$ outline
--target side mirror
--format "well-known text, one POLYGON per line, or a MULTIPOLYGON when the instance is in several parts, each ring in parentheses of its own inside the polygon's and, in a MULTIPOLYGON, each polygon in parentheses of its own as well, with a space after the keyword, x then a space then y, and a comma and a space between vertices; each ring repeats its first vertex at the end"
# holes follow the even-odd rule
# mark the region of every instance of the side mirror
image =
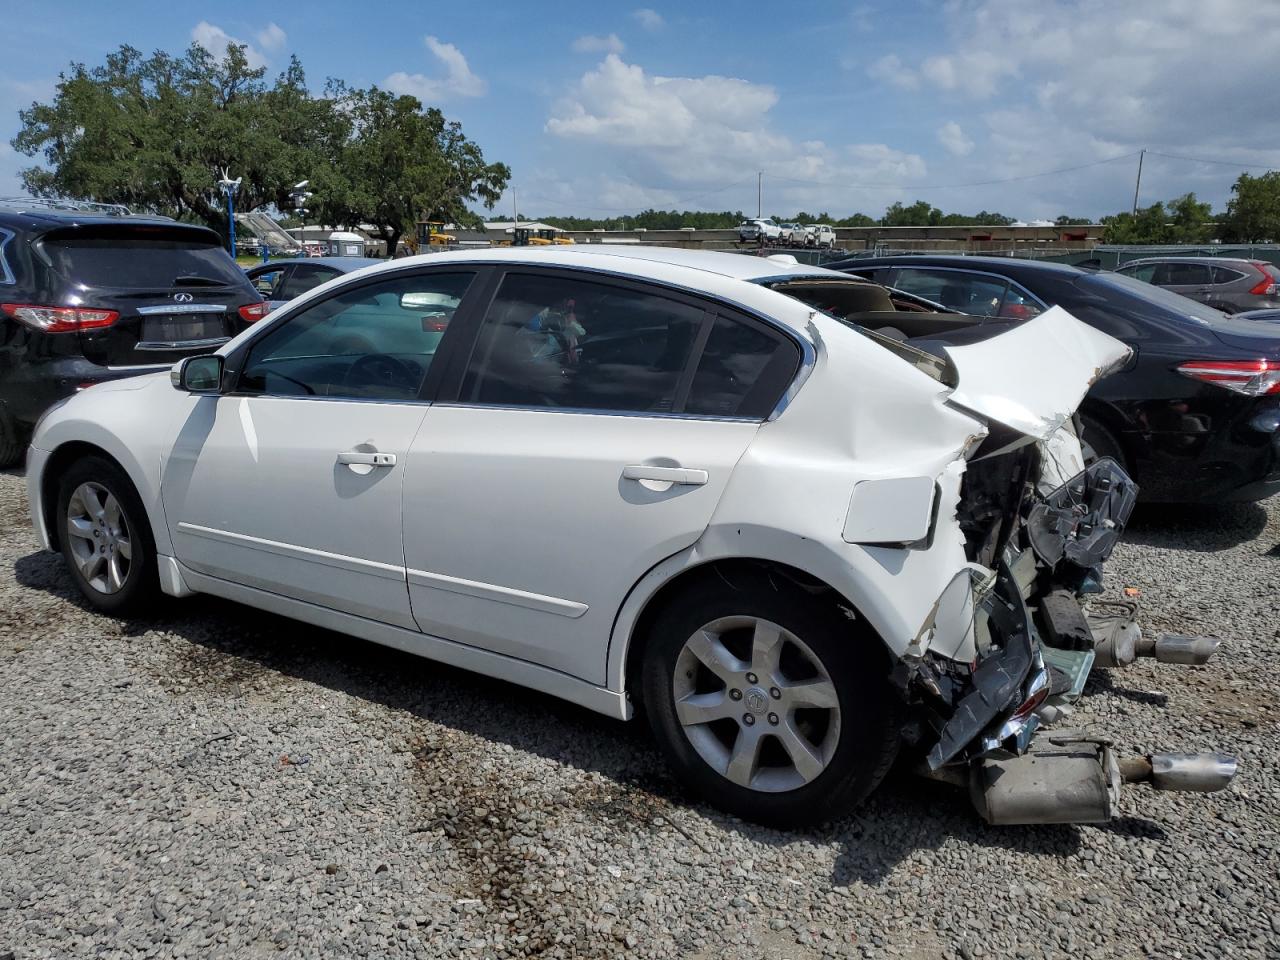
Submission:
POLYGON ((171 383, 176 389, 195 394, 217 394, 221 392, 221 387, 223 368, 223 357, 216 355, 203 355, 185 358, 174 365, 170 372, 171 383))

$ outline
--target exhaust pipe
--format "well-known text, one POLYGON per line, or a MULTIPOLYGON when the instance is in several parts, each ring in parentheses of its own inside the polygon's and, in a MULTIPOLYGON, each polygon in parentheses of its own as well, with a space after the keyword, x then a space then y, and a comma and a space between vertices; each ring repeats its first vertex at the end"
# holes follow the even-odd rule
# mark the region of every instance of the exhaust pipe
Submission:
POLYGON ((1161 790, 1208 793, 1223 790, 1232 782, 1239 768, 1235 757, 1216 753, 1185 754, 1181 753, 1162 753, 1144 757, 1125 758, 1118 763, 1121 775, 1126 782, 1149 782, 1154 789, 1161 790))
POLYGON ((1152 657, 1162 663, 1190 665, 1204 665, 1209 661, 1219 648, 1221 641, 1216 638, 1166 634, 1153 641, 1142 638, 1136 643, 1136 655, 1142 657, 1152 657))
POLYGON ((971 765, 970 796, 981 817, 991 825, 1009 825, 1106 822, 1116 815, 1122 783, 1148 782, 1154 789, 1189 792, 1213 792, 1226 788, 1237 773, 1237 760, 1223 754, 1163 754, 1117 759, 1107 744, 1088 739, 1088 735, 1063 731, 1056 741, 1050 734, 1045 745, 1034 743, 1029 753, 1013 758, 984 758, 971 765))

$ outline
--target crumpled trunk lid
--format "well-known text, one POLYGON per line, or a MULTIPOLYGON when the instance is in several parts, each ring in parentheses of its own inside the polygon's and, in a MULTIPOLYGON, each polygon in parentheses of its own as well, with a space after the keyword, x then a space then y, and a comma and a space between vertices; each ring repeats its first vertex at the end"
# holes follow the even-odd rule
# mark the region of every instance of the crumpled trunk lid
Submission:
POLYGON ((956 373, 958 383, 948 398, 953 404, 1044 442, 1073 414, 1091 385, 1123 363, 1130 355, 1130 347, 1082 322, 1058 306, 995 337, 967 345, 943 347, 956 373))

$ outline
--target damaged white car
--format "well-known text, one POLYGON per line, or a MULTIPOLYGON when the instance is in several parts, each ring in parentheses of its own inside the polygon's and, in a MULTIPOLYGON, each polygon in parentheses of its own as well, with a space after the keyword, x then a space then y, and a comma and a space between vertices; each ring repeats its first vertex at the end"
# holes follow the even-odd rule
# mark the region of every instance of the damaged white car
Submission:
POLYGON ((153 592, 212 594, 536 688, 623 720, 641 707, 680 779, 708 801, 749 819, 787 825, 838 817, 873 790, 901 750, 930 775, 964 784, 990 822, 1097 821, 1113 815, 1121 783, 1145 779, 1158 788, 1216 790, 1230 782, 1235 761, 1212 753, 1116 757, 1104 735, 1061 729, 1061 704, 1079 695, 1091 667, 1148 654, 1182 663, 1207 660, 1215 641, 1199 638, 1144 639, 1128 608, 1083 606, 1134 503, 1135 487, 1111 460, 1084 467, 1071 416, 1090 384, 1126 360, 1128 348, 1055 308, 1028 322, 983 324, 840 273, 736 254, 602 246, 450 253, 398 261, 339 278, 296 300, 209 356, 188 359, 168 373, 100 384, 52 410, 35 430, 27 468, 33 519, 47 549, 60 549, 87 600, 105 611, 139 610, 153 592))

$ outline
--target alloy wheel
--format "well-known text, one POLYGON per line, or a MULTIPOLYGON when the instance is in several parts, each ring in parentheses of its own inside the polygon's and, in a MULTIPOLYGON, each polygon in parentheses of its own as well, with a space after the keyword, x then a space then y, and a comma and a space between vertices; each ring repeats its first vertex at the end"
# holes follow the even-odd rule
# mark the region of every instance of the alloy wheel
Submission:
POLYGON ((686 640, 676 660, 672 681, 675 712, 687 738, 704 762, 736 785, 763 792, 782 792, 796 789, 816 779, 829 766, 839 741, 841 715, 837 691, 820 659, 798 636, 772 621, 750 616, 730 616, 707 623, 686 640))
POLYGON ((97 592, 109 595, 122 590, 128 578, 132 562, 132 539, 128 520, 117 498, 105 486, 92 482, 85 482, 78 486, 69 499, 65 518, 69 537, 69 548, 75 563, 86 583, 97 592))

